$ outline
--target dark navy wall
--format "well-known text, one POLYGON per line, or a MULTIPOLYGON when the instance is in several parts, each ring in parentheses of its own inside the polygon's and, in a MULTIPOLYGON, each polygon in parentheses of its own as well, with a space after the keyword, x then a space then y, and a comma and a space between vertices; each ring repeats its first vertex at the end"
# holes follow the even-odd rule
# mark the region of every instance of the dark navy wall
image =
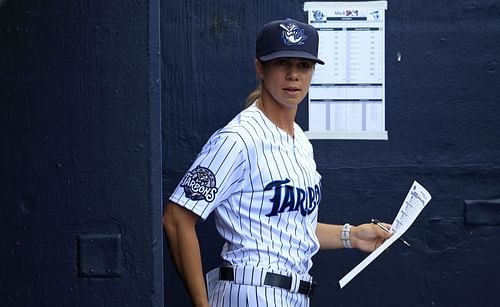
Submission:
MULTIPOLYGON (((389 1, 386 16, 386 126, 389 133, 389 141, 313 141, 318 167, 323 176, 324 197, 320 210, 320 221, 342 223, 346 221, 356 224, 369 221, 373 216, 390 222, 394 218, 413 180, 417 180, 431 192, 434 198, 405 236, 412 244, 412 249, 396 244, 342 290, 338 290, 338 280, 367 255, 354 251, 335 251, 321 252, 314 258, 315 264, 312 273, 321 285, 312 300, 314 306, 496 306, 500 298, 500 266, 500 225, 472 225, 465 220, 464 200, 500 198, 500 74, 499 70, 500 52, 500 1, 433 1, 389 1)), ((210 134, 229 120, 242 108, 244 98, 256 85, 253 63, 255 35, 261 25, 270 19, 288 17, 306 20, 301 1, 220 1, 163 1, 161 11, 162 51, 164 196, 168 196, 210 134)), ((205 270, 217 265, 221 243, 213 227, 213 220, 199 225, 205 270)), ((168 257, 165 262, 165 301, 167 306, 187 306, 189 301, 168 257)), ((490 207, 491 212, 478 211, 482 220, 498 220, 499 207, 490 207)), ((305 127, 306 112, 303 107, 297 121, 305 127)))
POLYGON ((0 2, 0 142, 1 149, 0 221, 0 307, 59 306, 162 306, 163 291, 162 276, 161 181, 159 31, 159 1, 126 1, 7 0, 0 2))

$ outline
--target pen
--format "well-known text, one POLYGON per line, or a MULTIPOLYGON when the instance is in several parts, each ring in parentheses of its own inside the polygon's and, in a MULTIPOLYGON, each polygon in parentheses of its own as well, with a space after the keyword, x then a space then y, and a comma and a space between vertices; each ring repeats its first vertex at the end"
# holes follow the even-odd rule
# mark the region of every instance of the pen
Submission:
MULTIPOLYGON (((385 231, 388 232, 390 232, 390 230, 382 224, 379 220, 375 219, 371 219, 372 223, 377 225, 385 231)), ((399 240, 403 243, 409 247, 411 247, 411 245, 406 241, 400 237, 397 239, 399 240)))

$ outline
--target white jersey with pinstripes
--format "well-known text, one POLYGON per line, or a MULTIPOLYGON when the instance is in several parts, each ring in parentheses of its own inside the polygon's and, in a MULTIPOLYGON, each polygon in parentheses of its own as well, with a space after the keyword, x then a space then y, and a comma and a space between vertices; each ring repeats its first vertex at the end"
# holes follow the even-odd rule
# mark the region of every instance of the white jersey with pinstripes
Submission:
POLYGON ((235 266, 247 266, 306 275, 313 264, 311 258, 319 249, 319 243, 315 234, 318 208, 321 197, 321 176, 317 171, 313 156, 312 146, 300 127, 295 123, 293 138, 272 123, 254 103, 239 114, 223 128, 213 134, 203 148, 169 199, 205 219, 214 211, 217 230, 225 240, 221 255, 225 263, 235 266))

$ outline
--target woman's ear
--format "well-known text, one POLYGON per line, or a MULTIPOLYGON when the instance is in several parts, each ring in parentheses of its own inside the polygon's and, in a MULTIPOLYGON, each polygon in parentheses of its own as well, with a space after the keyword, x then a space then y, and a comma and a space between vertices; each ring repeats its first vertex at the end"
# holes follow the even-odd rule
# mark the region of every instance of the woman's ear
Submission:
POLYGON ((262 80, 264 79, 264 69, 263 64, 260 60, 256 59, 255 60, 255 64, 256 74, 259 79, 262 80))

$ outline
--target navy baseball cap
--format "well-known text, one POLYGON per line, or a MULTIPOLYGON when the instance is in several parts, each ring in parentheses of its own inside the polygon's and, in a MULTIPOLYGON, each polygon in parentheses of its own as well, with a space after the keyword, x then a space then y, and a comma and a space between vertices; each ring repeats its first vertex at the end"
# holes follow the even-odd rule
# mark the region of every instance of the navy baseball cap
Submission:
POLYGON ((291 19, 277 20, 265 24, 258 34, 256 42, 256 57, 261 61, 267 61, 279 58, 300 58, 312 60, 320 64, 324 64, 324 62, 318 58, 318 52, 319 36, 317 31, 313 26, 291 19))

